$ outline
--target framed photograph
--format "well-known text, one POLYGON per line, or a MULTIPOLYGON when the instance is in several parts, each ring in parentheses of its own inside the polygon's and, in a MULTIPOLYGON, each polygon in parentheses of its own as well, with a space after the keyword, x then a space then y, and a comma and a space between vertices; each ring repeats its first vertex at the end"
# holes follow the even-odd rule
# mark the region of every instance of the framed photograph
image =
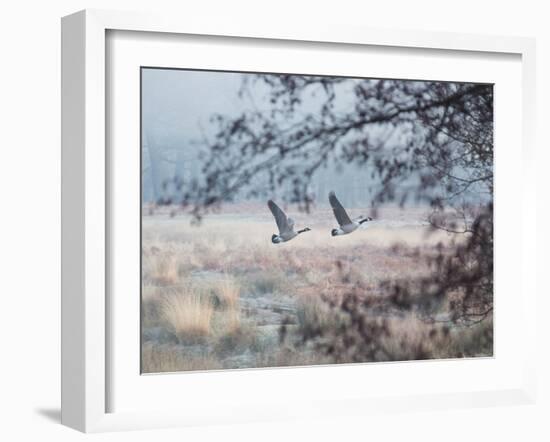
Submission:
POLYGON ((534 194, 532 130, 534 106, 534 43, 531 39, 345 28, 341 27, 273 28, 246 23, 214 24, 137 14, 82 10, 62 21, 62 174, 62 423, 85 432, 344 415, 364 415, 370 412, 532 403, 535 391, 534 313, 537 305, 532 266, 524 265, 534 249, 534 194))

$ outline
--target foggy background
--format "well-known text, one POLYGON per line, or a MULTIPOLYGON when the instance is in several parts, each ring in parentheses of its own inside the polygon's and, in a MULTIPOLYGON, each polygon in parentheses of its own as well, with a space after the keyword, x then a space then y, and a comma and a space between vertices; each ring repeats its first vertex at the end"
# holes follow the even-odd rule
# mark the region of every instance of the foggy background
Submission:
MULTIPOLYGON (((251 81, 254 74, 248 73, 216 72, 172 69, 142 68, 142 203, 154 203, 165 197, 174 196, 173 181, 179 181, 184 187, 193 180, 201 180, 204 157, 216 134, 214 115, 235 117, 246 111, 269 112, 269 87, 263 83, 251 81)), ((318 207, 328 205, 328 192, 334 190, 344 205, 349 207, 370 206, 375 188, 381 182, 370 166, 344 163, 335 159, 315 172, 308 191, 318 207)), ((353 108, 354 96, 351 89, 358 80, 350 79, 337 88, 334 112, 350 112, 353 108)), ((369 135, 382 139, 388 146, 405 144, 411 134, 390 129, 386 135, 383 127, 370 127, 369 135)), ((265 201, 265 195, 283 202, 288 199, 291 183, 285 181, 276 192, 256 197, 244 196, 246 189, 242 189, 241 196, 237 195, 234 201, 238 203, 243 199, 265 201)), ((323 99, 312 94, 301 106, 301 112, 315 114, 319 109, 323 99)), ((478 202, 482 197, 474 185, 465 197, 471 202, 478 202)), ((261 188, 267 179, 266 175, 258 174, 250 184, 261 188)), ((413 175, 402 182, 401 186, 413 185, 418 176, 413 175)))

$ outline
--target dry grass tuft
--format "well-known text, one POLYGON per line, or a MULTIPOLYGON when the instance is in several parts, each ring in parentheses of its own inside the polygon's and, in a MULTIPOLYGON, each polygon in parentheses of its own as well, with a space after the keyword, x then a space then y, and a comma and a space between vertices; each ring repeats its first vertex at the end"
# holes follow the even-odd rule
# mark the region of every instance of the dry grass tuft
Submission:
POLYGON ((224 326, 226 333, 230 334, 234 334, 238 332, 241 328, 241 319, 240 310, 234 308, 227 311, 224 316, 225 326, 224 326))
POLYGON ((200 342, 211 333, 211 324, 214 308, 210 300, 200 293, 194 293, 189 290, 183 290, 174 295, 166 297, 162 302, 161 309, 161 316, 171 328, 181 343, 200 342))
POLYGON ((303 295, 298 298, 296 305, 296 311, 300 330, 305 333, 312 330, 320 329, 335 328, 338 324, 338 318, 330 308, 327 302, 320 298, 320 294, 310 293, 312 294, 303 295))
POLYGON ((217 300, 220 306, 227 309, 232 310, 237 309, 241 291, 241 286, 236 279, 226 275, 224 278, 217 281, 214 287, 214 292, 217 300))
POLYGON ((152 256, 148 257, 149 271, 150 269, 149 277, 160 286, 173 285, 177 284, 179 280, 178 267, 178 263, 176 257, 173 255, 162 255, 158 256, 152 256))

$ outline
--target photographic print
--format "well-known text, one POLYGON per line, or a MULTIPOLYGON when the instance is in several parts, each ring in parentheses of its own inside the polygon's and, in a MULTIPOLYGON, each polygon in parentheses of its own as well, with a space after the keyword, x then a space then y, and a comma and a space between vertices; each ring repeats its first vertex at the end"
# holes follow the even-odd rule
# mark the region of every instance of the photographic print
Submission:
POLYGON ((141 76, 141 372, 146 373, 484 357, 493 356, 493 84, 396 79, 360 78, 314 75, 232 72, 142 67, 141 76))

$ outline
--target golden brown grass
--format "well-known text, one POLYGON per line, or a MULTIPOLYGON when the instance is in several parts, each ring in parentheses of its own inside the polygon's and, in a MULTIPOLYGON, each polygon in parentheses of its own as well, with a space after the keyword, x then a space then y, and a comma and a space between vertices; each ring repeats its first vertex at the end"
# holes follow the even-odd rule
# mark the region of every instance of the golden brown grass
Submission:
POLYGON ((214 286, 214 291, 217 298, 221 306, 230 310, 234 310, 238 308, 238 303, 240 295, 241 290, 241 286, 239 282, 234 278, 228 275, 224 275, 224 277, 216 282, 214 286))
POLYGON ((239 332, 241 328, 241 315, 239 305, 239 299, 241 291, 241 286, 236 279, 225 275, 226 276, 215 283, 213 288, 218 304, 220 312, 216 316, 218 327, 219 334, 234 334, 239 332))
POLYGON ((158 285, 172 285, 177 284, 179 280, 178 267, 178 263, 176 257, 171 254, 165 254, 163 255, 152 255, 148 256, 143 260, 145 261, 144 266, 147 271, 144 276, 149 278, 158 285))
POLYGON ((162 300, 161 309, 161 316, 181 342, 196 342, 207 336, 211 333, 211 324, 214 308, 209 298, 200 293, 194 292, 189 289, 179 289, 176 293, 162 300))

